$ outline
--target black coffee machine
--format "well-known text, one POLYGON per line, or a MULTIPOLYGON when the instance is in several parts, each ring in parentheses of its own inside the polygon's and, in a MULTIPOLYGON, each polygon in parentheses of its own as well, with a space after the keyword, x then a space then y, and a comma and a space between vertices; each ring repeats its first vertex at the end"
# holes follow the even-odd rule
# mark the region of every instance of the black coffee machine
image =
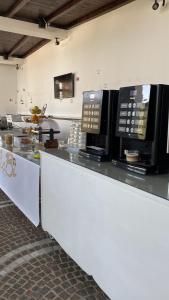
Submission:
POLYGON ((104 161, 109 160, 117 155, 118 151, 118 144, 119 138, 115 138, 115 129, 117 110, 118 95, 118 91, 114 90, 101 90, 97 91, 85 91, 83 94, 82 124, 82 131, 87 133, 86 140, 86 150, 80 150, 79 154, 91 159, 98 161, 104 161))
POLYGON ((120 147, 118 159, 113 159, 113 164, 126 169, 140 174, 157 173, 163 173, 168 171, 168 163, 169 159, 167 151, 168 127, 169 97, 169 86, 160 84, 158 85, 145 85, 126 87, 120 89, 119 94, 117 118, 116 131, 116 136, 120 137, 120 147))

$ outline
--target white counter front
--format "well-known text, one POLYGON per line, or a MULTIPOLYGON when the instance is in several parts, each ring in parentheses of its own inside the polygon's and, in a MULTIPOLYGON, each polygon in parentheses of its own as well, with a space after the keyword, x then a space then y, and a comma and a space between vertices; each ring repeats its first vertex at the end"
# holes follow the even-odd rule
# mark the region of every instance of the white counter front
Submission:
POLYGON ((96 281, 112 300, 169 300, 169 283, 168 285, 169 271, 169 202, 161 198, 129 186, 118 181, 59 158, 49 154, 41 152, 42 203, 42 223, 43 229, 49 232, 60 244, 67 253, 89 274, 93 276, 96 281))
POLYGON ((36 164, 12 152, 0 147, 0 187, 8 196, 15 204, 25 215, 35 226, 39 225, 40 218, 39 213, 39 185, 40 167, 36 164))

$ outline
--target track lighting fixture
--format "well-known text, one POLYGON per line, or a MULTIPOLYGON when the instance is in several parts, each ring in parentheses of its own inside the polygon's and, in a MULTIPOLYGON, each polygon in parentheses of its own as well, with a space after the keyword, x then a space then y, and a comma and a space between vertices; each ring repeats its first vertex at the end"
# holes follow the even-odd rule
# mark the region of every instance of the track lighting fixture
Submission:
POLYGON ((8 60, 9 57, 7 53, 6 52, 3 56, 3 58, 4 60, 8 60))
POLYGON ((163 1, 162 2, 162 6, 164 7, 166 3, 166 1, 164 0, 155 0, 153 5, 152 8, 153 10, 157 10, 158 9, 160 5, 159 2, 163 1))
POLYGON ((41 28, 45 29, 47 26, 48 25, 44 17, 39 17, 38 22, 39 28, 41 28))
POLYGON ((60 45, 60 43, 58 39, 59 38, 56 38, 55 43, 56 45, 60 45))
POLYGON ((152 7, 153 10, 157 10, 159 8, 159 4, 157 0, 155 0, 155 1, 152 7))

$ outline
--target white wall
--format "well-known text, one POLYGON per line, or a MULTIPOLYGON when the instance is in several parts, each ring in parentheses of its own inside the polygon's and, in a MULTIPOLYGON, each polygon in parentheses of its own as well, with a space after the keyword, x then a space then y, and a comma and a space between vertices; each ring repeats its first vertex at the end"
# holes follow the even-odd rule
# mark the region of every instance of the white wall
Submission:
POLYGON ((25 100, 26 105, 19 105, 17 109, 21 112, 27 111, 31 105, 30 100, 32 96, 33 102, 41 106, 45 103, 48 103, 48 113, 63 116, 81 116, 82 91, 86 90, 108 88, 113 89, 122 86, 143 83, 169 83, 169 6, 156 12, 152 10, 152 0, 136 0, 136 1, 115 11, 113 11, 101 17, 80 26, 72 30, 68 39, 63 42, 60 46, 55 46, 54 42, 49 43, 27 59, 27 62, 18 73, 18 88, 25 100), (53 77, 69 72, 73 72, 81 79, 75 82, 75 98, 71 100, 69 99, 60 100, 54 99, 53 82, 53 77), (22 92, 23 88, 27 91, 22 92))
POLYGON ((0 115, 3 115, 7 113, 16 113, 17 111, 17 101, 16 103, 17 97, 17 74, 15 66, 1 65, 0 66, 0 115), (12 101, 9 100, 11 99, 12 101))

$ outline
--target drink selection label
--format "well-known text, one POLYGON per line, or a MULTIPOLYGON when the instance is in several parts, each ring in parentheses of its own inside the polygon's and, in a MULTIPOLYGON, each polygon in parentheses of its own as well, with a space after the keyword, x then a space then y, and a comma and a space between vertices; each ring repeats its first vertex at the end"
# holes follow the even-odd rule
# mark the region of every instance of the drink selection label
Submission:
POLYGON ((117 136, 119 136, 131 138, 135 138, 144 140, 146 137, 147 124, 149 105, 151 86, 149 85, 145 85, 141 86, 121 88, 120 90, 118 106, 118 110, 117 123, 116 132, 117 136))
POLYGON ((82 115, 82 131, 86 132, 91 133, 99 134, 100 132, 101 121, 102 101, 103 95, 100 90, 100 92, 84 92, 83 104, 82 115))

